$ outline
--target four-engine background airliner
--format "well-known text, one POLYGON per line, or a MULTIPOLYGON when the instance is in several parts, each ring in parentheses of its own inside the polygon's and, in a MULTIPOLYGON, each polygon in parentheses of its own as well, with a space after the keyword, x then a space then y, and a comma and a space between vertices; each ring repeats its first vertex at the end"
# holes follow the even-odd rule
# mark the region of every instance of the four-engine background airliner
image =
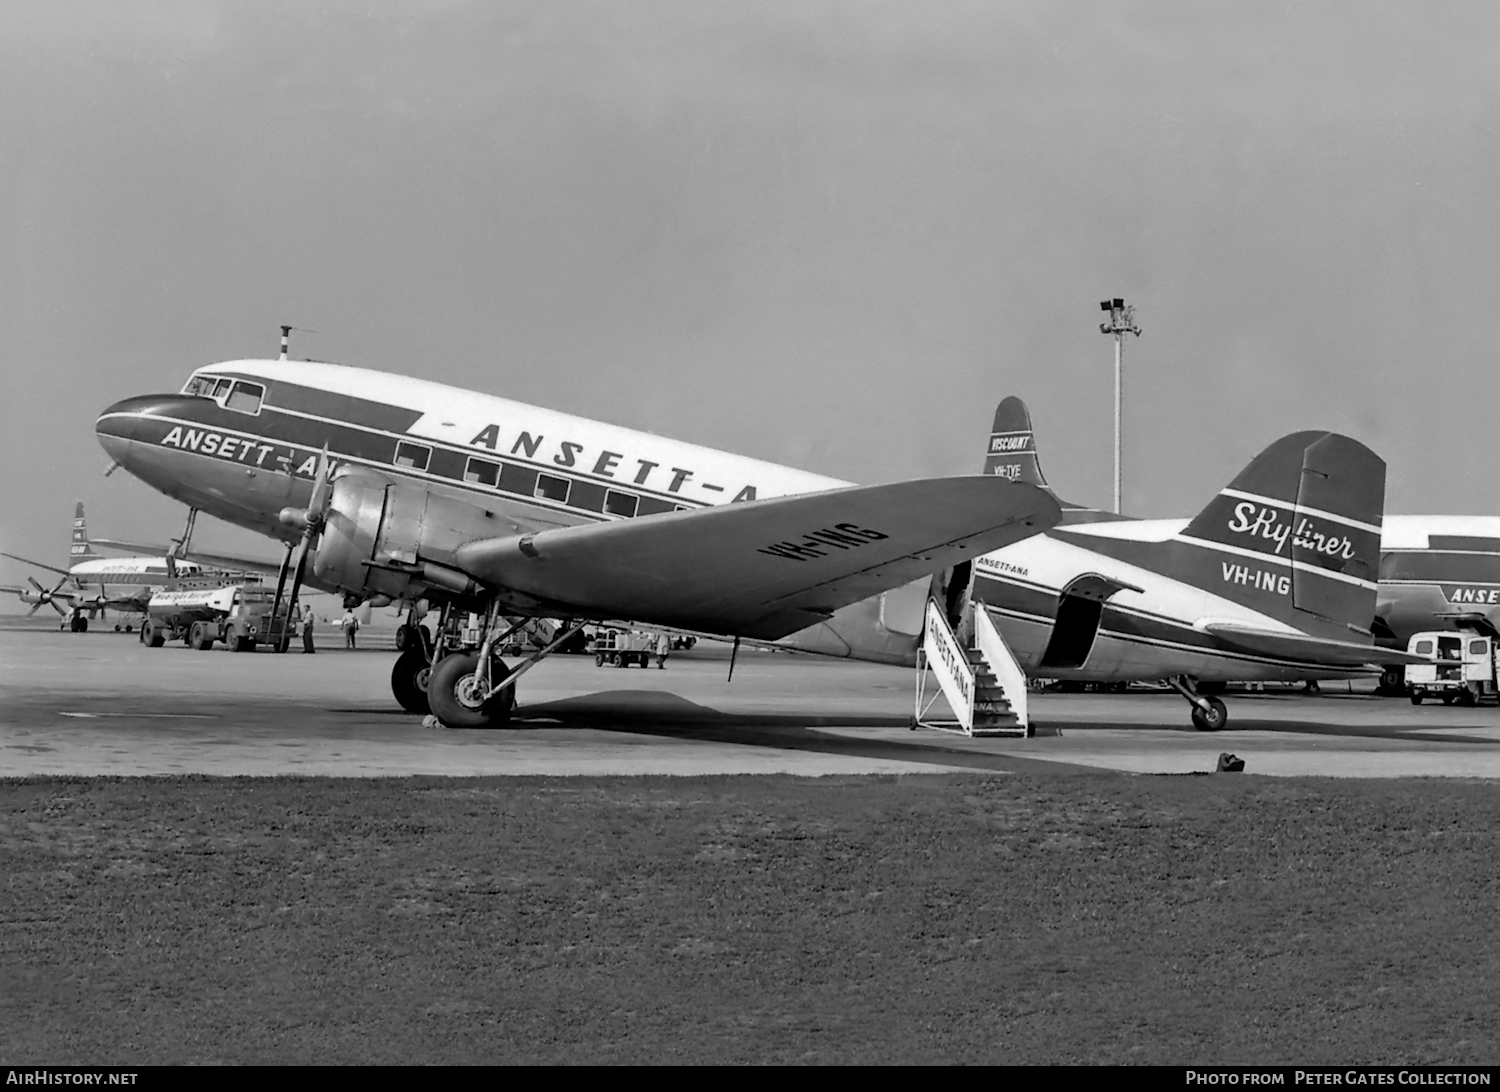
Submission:
POLYGON ((105 616, 110 609, 123 614, 144 613, 152 592, 174 581, 198 579, 204 574, 201 564, 168 556, 165 551, 155 556, 105 557, 96 552, 88 535, 83 502, 76 502, 67 569, 5 553, 0 555, 61 576, 51 589, 28 576, 30 588, 11 585, 0 587, 0 591, 14 593, 32 608, 28 616, 48 604, 62 617, 63 623, 74 632, 86 631, 90 620, 105 616))

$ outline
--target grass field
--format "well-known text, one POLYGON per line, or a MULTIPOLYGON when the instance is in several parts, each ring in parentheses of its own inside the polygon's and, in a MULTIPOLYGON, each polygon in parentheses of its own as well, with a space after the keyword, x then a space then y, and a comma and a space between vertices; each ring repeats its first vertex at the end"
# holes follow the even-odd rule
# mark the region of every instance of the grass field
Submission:
POLYGON ((1496 942, 1500 809, 1494 785, 1479 783, 1016 775, 1003 777, 389 780, 199 779, 0 781, 0 1057, 6 1064, 228 1062, 819 1062, 1492 1063, 1500 1059, 1500 961, 1496 942))

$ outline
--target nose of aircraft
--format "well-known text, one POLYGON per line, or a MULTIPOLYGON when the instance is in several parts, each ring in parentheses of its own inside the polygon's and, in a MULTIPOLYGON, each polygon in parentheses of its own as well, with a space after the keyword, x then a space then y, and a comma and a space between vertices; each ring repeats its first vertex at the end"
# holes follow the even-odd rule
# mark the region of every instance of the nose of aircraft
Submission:
POLYGON ((107 454, 126 469, 130 469, 132 443, 148 441, 148 433, 160 431, 160 418, 175 416, 174 409, 182 404, 182 395, 139 395, 119 401, 104 409, 96 423, 96 436, 107 454))

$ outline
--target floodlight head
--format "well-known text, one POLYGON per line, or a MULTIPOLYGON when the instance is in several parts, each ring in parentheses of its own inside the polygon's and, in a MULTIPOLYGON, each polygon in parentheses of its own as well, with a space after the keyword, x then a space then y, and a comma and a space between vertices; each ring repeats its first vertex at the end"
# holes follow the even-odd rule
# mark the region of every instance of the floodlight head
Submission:
POLYGON ((1114 309, 1123 309, 1125 305, 1125 301, 1121 298, 1116 298, 1112 300, 1112 305, 1114 309))
POLYGON ((1112 311, 1111 301, 1105 300, 1100 302, 1101 311, 1112 311))

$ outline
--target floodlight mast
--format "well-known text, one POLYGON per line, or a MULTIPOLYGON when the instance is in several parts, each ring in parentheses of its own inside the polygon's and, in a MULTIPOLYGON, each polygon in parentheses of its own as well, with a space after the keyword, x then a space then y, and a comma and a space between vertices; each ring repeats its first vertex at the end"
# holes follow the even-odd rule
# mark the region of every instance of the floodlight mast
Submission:
POLYGON ((1101 332, 1115 338, 1114 365, 1114 470, 1113 511, 1117 514, 1121 513, 1122 480, 1122 376, 1123 336, 1128 333, 1140 337, 1141 330, 1134 322, 1134 307, 1127 305, 1121 297, 1100 301, 1101 310, 1110 313, 1110 321, 1100 325, 1101 332))

